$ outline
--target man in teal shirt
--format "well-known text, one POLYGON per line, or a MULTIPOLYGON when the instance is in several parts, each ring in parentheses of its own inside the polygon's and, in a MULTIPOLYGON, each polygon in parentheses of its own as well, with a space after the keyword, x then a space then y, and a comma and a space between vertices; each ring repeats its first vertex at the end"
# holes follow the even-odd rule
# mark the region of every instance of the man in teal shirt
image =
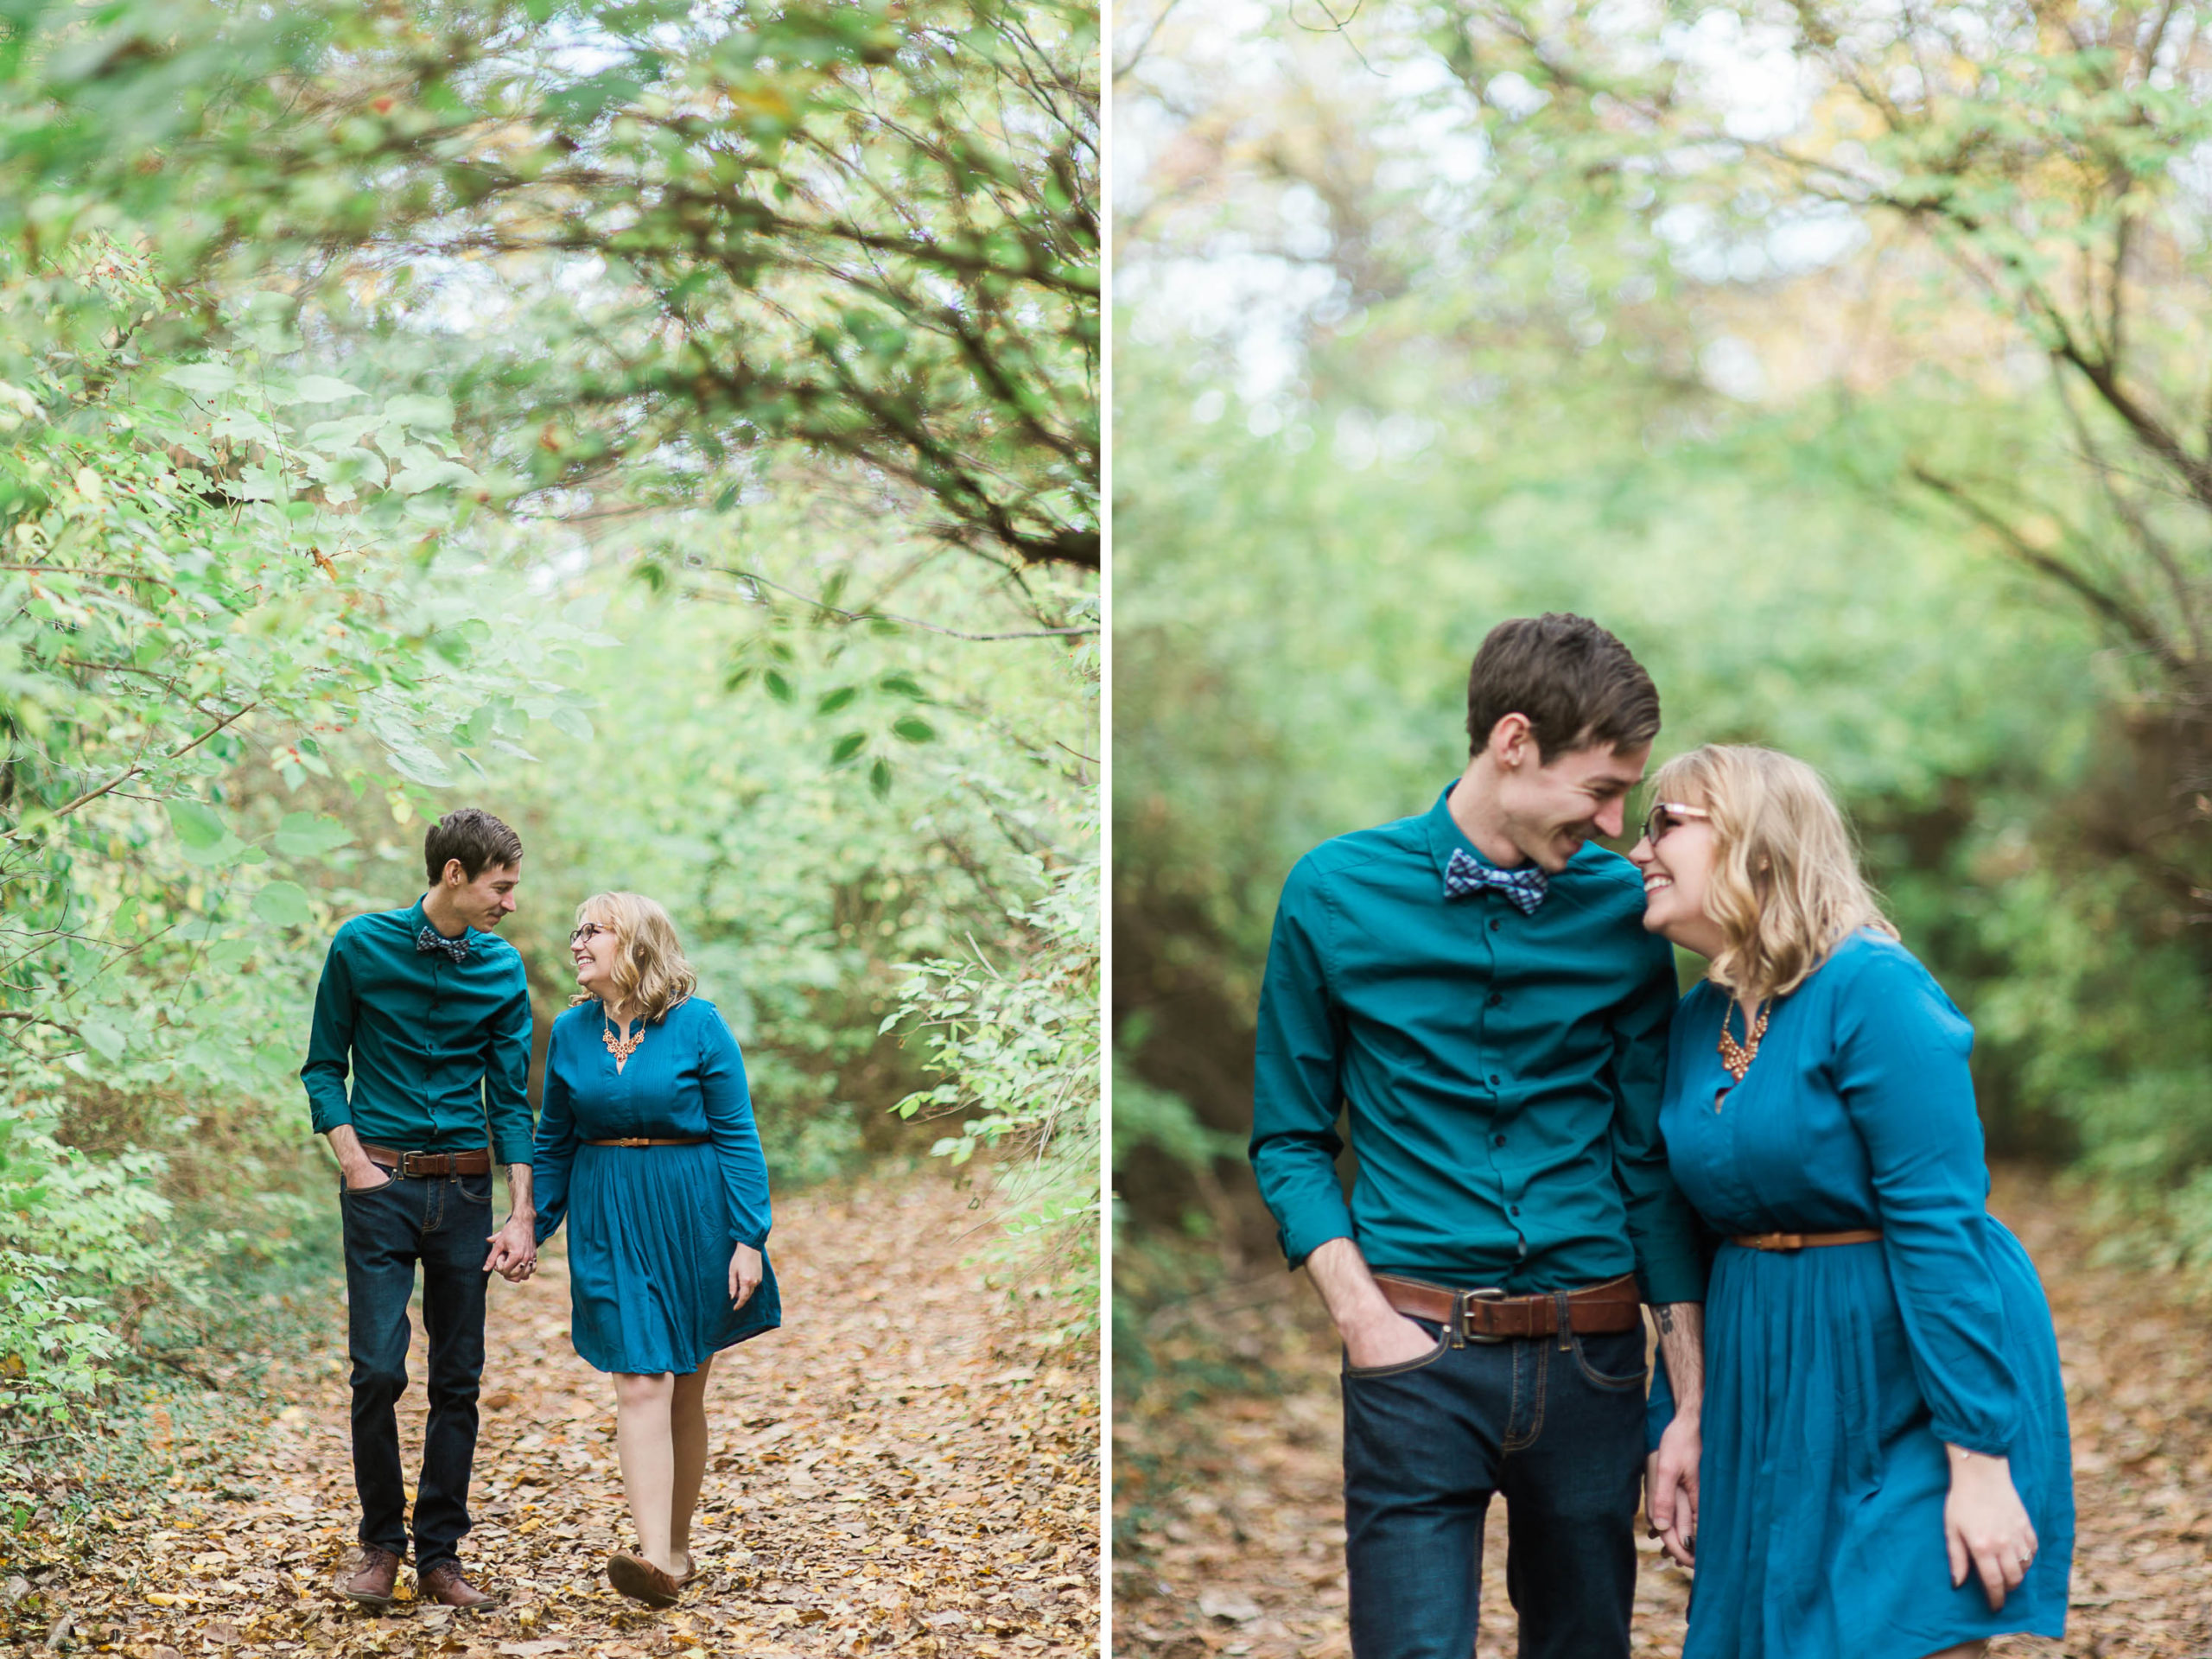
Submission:
POLYGON ((468 1583, 458 1562, 475 1441, 488 1274, 525 1278, 535 1266, 531 1166, 533 1128, 524 1089, 533 1022, 521 957, 493 932, 515 908, 522 849, 515 832, 490 814, 467 808, 443 817, 425 836, 428 892, 414 906, 351 918, 334 937, 317 992, 308 1054, 302 1072, 315 1131, 327 1136, 339 1161, 347 1287, 354 1474, 362 1511, 359 1556, 337 1581, 340 1593, 373 1607, 389 1606, 409 1538, 394 1403, 407 1387, 408 1306, 421 1263, 427 1338, 429 1416, 413 1523, 419 1599, 477 1611, 498 1600, 468 1583), (496 1233, 492 1228, 492 1165, 506 1165, 512 1212, 496 1233))
POLYGON ((1617 836, 1660 725, 1657 691, 1622 643, 1586 619, 1557 614, 1501 623, 1484 641, 1469 674, 1469 764, 1427 813, 1325 842, 1292 870, 1276 918, 1259 1013, 1252 1160, 1291 1267, 1306 1267, 1343 1337, 1347 1558, 1354 1659, 1465 1659, 1475 1644, 1483 1520, 1493 1494, 1509 1503, 1509 1574, 1524 1659, 1626 1659, 1636 1565, 1633 1534, 1639 1473, 1649 1475, 1654 1516, 1693 1533, 1699 1408, 1677 1418, 1644 1470, 1643 1302, 1652 1304, 1676 1389, 1701 1399, 1702 1258, 1692 1215, 1668 1174, 1656 1122, 1675 982, 1669 947, 1643 930, 1641 878, 1592 837, 1617 836), (1337 1169, 1339 1111, 1347 1117, 1359 1173, 1347 1203, 1337 1169))

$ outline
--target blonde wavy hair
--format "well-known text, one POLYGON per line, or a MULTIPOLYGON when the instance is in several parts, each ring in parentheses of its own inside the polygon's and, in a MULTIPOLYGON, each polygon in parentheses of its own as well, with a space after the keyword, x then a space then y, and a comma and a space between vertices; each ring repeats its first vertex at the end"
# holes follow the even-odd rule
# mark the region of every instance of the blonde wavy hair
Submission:
MULTIPOLYGON (((676 931, 665 910, 652 899, 633 893, 614 892, 594 894, 576 908, 576 924, 589 922, 613 930, 618 948, 612 972, 615 994, 612 1001, 628 1007, 647 1021, 658 1021, 694 992, 697 977, 684 956, 676 931)), ((571 1007, 599 999, 591 992, 580 991, 570 998, 571 1007)))
POLYGON ((1707 976, 1738 997, 1756 1002, 1785 995, 1801 984, 1845 938, 1863 927, 1897 937, 1859 867, 1856 849, 1845 817, 1817 772, 1800 760, 1755 746, 1708 745, 1668 760, 1652 779, 1652 799, 1704 808, 1714 831, 1715 855, 1705 896, 1706 912, 1720 927, 1726 945, 1710 962, 1707 976))

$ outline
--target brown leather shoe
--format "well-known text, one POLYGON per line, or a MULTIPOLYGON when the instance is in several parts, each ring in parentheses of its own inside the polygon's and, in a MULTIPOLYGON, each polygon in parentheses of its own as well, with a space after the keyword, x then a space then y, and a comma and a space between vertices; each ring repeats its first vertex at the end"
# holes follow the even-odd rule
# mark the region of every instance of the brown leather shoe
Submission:
POLYGON ((379 1547, 363 1545, 353 1563, 339 1575, 334 1586, 342 1596, 379 1610, 392 1605, 400 1555, 379 1547))
POLYGON ((679 1582, 645 1559, 625 1550, 612 1556, 606 1573, 609 1582, 620 1594, 652 1607, 663 1608, 676 1605, 679 1599, 679 1582))
POLYGON ((449 1560, 437 1565, 418 1577, 418 1598, 465 1611, 487 1611, 501 1605, 500 1597, 479 1590, 467 1582, 458 1562, 449 1560))

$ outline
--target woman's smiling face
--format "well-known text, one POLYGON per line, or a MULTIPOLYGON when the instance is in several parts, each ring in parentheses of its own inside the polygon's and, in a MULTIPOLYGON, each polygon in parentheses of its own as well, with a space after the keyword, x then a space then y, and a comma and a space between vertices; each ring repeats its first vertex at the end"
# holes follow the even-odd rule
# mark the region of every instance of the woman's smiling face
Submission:
POLYGON ((1643 876, 1645 899, 1644 927, 1708 957, 1719 948, 1719 928, 1706 912, 1706 899, 1717 852, 1716 832, 1700 804, 1688 802, 1656 804, 1646 822, 1645 831, 1627 855, 1643 876))
POLYGON ((588 921, 580 925, 571 937, 570 948, 579 988, 603 999, 613 990, 613 971, 619 950, 618 935, 609 924, 588 921))

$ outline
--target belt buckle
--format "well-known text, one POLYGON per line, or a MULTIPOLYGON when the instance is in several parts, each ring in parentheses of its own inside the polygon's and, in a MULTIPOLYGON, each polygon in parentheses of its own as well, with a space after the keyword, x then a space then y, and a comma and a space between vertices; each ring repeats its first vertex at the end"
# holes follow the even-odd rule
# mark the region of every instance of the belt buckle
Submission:
POLYGON ((402 1151, 397 1173, 403 1179, 416 1178, 417 1173, 413 1166, 413 1160, 419 1155, 423 1155, 413 1150, 402 1151))
POLYGON ((1472 1327, 1471 1316, 1473 1305, 1478 1302, 1498 1302, 1505 1300, 1506 1294, 1502 1287, 1487 1287, 1455 1293, 1453 1325, 1462 1341, 1483 1344, 1498 1344, 1509 1339, 1503 1335, 1476 1332, 1472 1327))

